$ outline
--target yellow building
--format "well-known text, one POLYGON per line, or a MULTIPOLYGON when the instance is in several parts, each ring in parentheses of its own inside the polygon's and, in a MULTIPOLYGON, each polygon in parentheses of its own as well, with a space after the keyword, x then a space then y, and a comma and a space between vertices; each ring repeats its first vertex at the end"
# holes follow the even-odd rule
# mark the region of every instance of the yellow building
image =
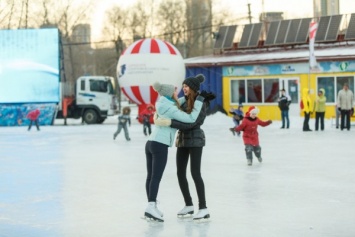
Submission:
POLYGON ((354 91, 355 62, 355 45, 346 45, 334 46, 321 49, 316 49, 315 54, 317 61, 317 69, 311 71, 308 63, 309 51, 306 47, 287 51, 281 50, 277 50, 265 52, 256 52, 233 55, 202 57, 187 59, 185 62, 189 74, 204 73, 208 79, 208 84, 217 86, 221 83, 221 92, 214 88, 210 87, 206 88, 215 92, 220 102, 216 102, 226 111, 238 106, 238 104, 243 103, 245 111, 251 104, 260 107, 260 117, 265 119, 280 120, 281 118, 277 100, 280 95, 280 90, 285 89, 292 99, 292 103, 290 107, 290 115, 298 115, 303 116, 300 107, 301 93, 303 88, 309 88, 311 92, 311 98, 314 100, 319 89, 323 88, 325 91, 327 109, 325 115, 327 119, 335 116, 335 106, 337 102, 337 94, 345 82, 349 84, 351 90, 354 91))

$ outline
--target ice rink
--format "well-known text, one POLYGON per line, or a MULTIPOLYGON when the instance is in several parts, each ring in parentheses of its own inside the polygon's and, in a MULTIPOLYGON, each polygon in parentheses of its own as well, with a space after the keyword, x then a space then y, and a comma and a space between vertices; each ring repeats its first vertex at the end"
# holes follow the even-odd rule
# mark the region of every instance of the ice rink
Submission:
MULTIPOLYGON (((43 126, 38 133, 34 126, 29 133, 26 127, 0 127, 0 237, 166 237, 192 236, 197 237, 258 237, 355 237, 355 126, 351 131, 335 129, 327 119, 325 132, 302 132, 302 118, 297 117, 291 118, 291 129, 280 129, 280 120, 267 127, 259 129, 263 163, 254 162, 253 166, 247 166, 242 138, 235 136, 227 129, 233 125, 231 118, 219 112, 207 117, 203 127, 208 141, 203 153, 202 174, 205 182, 207 205, 211 215, 210 222, 197 224, 190 219, 178 220, 176 214, 184 205, 176 177, 175 159, 176 147, 170 147, 168 163, 160 187, 158 197, 160 210, 164 212, 165 222, 161 224, 149 223, 141 219, 147 204, 145 189, 146 170, 144 148, 147 138, 142 133, 142 126, 132 113, 132 124, 129 128, 131 141, 127 143, 122 132, 114 141, 113 136, 117 126, 117 116, 110 118, 102 125, 81 125, 80 121, 70 120, 68 126, 63 126, 63 120, 56 120, 55 126, 43 126)), ((194 183, 189 175, 190 189, 196 209, 198 204, 194 183)), ((310 120, 310 127, 314 130, 314 121, 310 120)))

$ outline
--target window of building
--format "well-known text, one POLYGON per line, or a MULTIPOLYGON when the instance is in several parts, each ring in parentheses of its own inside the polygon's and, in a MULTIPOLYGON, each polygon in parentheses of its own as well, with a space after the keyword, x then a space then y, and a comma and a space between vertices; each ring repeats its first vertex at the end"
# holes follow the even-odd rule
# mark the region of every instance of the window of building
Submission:
POLYGON ((343 90, 343 86, 346 82, 348 85, 350 90, 354 92, 354 77, 352 76, 341 76, 336 78, 337 82, 336 88, 337 94, 342 88, 343 90))
POLYGON ((322 88, 325 90, 325 95, 327 99, 326 103, 327 102, 335 102, 334 78, 335 77, 319 77, 318 80, 318 90, 322 88))
POLYGON ((264 102, 267 103, 272 103, 277 102, 279 95, 279 79, 264 79, 264 91, 263 89, 264 95, 264 102))
POLYGON ((318 77, 317 79, 318 91, 321 87, 325 90, 325 94, 328 103, 335 103, 336 101, 337 95, 339 91, 343 88, 344 83, 346 83, 349 85, 349 89, 353 91, 354 91, 354 77, 352 76, 340 76, 338 77, 318 77))
POLYGON ((231 102, 234 103, 241 104, 245 103, 245 80, 232 80, 231 83, 231 102))
POLYGON ((247 103, 262 103, 262 80, 260 79, 251 79, 247 80, 247 103))
POLYGON ((279 96, 279 79, 275 78, 270 79, 263 79, 231 80, 231 103, 237 103, 235 104, 246 103, 276 103, 279 96))

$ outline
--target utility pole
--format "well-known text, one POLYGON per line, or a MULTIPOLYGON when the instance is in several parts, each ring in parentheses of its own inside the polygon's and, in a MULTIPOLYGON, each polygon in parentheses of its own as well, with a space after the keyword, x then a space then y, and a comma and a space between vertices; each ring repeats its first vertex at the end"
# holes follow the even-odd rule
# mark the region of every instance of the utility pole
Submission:
POLYGON ((251 12, 251 8, 250 5, 252 4, 248 3, 247 6, 248 4, 248 17, 250 25, 252 22, 251 12))

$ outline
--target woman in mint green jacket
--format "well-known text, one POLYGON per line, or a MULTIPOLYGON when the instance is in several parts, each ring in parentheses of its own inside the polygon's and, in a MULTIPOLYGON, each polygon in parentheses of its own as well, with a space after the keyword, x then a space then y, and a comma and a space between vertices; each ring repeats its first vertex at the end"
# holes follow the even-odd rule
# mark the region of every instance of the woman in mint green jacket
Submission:
MULTIPOLYGON (((161 179, 167 162, 168 152, 168 147, 172 147, 177 129, 172 128, 169 126, 155 126, 155 128, 149 137, 145 147, 147 169, 146 192, 148 200, 148 204, 144 216, 148 219, 152 219, 156 221, 163 222, 163 214, 158 209, 156 205, 156 200, 161 179)), ((204 98, 202 96, 198 96, 195 102, 193 111, 189 114, 182 111, 178 102, 177 91, 175 90, 175 86, 167 84, 161 84, 157 82, 153 84, 154 91, 155 90, 161 95, 155 105, 157 117, 173 119, 186 123, 193 123, 197 118, 203 105, 204 98)))
POLYGON ((315 101, 315 130, 318 131, 319 127, 319 121, 320 123, 320 128, 322 132, 324 129, 324 121, 326 106, 326 102, 325 91, 322 87, 318 92, 318 95, 315 101))

